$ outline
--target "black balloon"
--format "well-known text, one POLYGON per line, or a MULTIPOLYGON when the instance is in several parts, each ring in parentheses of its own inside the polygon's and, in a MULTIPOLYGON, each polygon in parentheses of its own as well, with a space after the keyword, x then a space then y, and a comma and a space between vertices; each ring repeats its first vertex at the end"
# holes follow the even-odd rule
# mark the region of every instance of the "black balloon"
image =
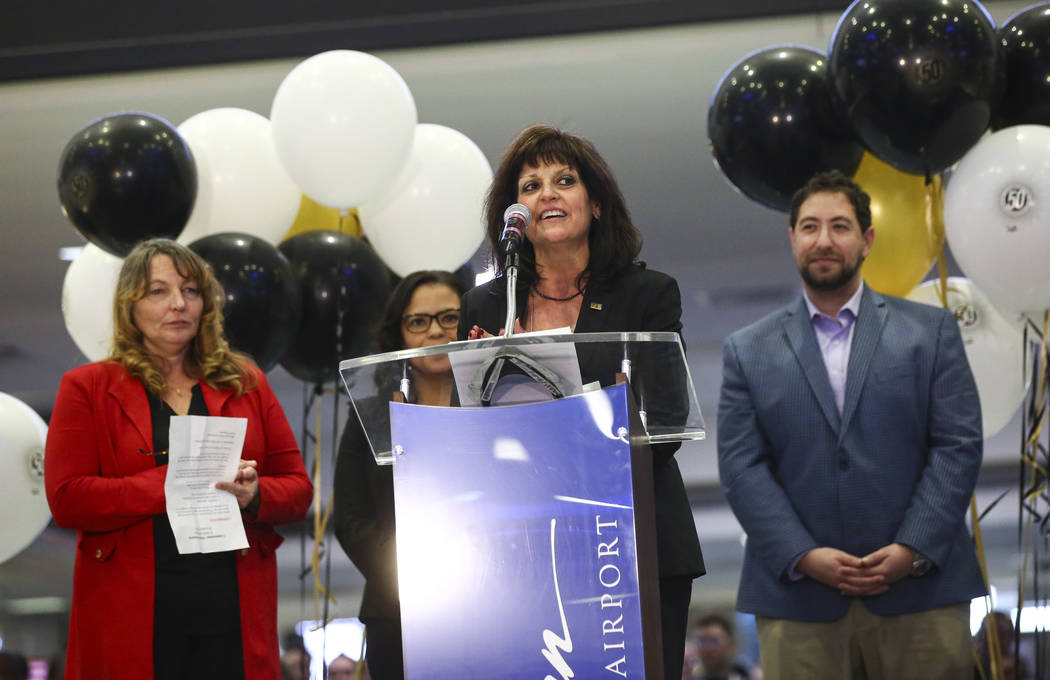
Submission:
POLYGON ((298 287, 289 262, 275 247, 261 238, 242 233, 221 233, 203 237, 188 246, 210 264, 225 293, 224 314, 226 336, 233 348, 251 355, 261 369, 267 371, 274 366, 286 351, 299 328, 301 302, 298 287))
POLYGON ((1026 9, 1009 19, 998 31, 1005 63, 1005 91, 1002 99, 994 114, 993 125, 996 129, 1021 124, 1050 125, 1050 4, 1044 3, 1026 9))
POLYGON ((279 244, 279 249, 288 259, 300 288, 302 316, 299 330, 281 361, 282 366, 294 376, 304 381, 321 384, 337 379, 339 361, 370 353, 374 326, 379 320, 391 288, 387 268, 371 247, 360 238, 341 232, 326 230, 311 230, 296 235, 279 244))
POLYGON ((98 119, 77 132, 62 152, 57 179, 59 196, 64 212, 78 230, 94 245, 123 258, 139 241, 154 237, 175 238, 181 233, 192 211, 197 191, 196 167, 189 147, 170 123, 151 114, 130 112, 117 114, 98 119))
POLYGON ((843 15, 833 36, 828 68, 832 85, 861 141, 879 158, 902 171, 920 175, 937 173, 959 160, 981 136, 990 122, 991 111, 1001 92, 1001 67, 994 24, 980 4, 972 0, 856 0, 843 15))
POLYGON ((708 114, 708 134, 716 162, 729 181, 750 198, 774 209, 787 211, 793 194, 816 172, 837 169, 851 175, 859 164, 864 151, 834 107, 826 77, 825 55, 812 49, 794 46, 784 46, 765 49, 745 57, 724 75, 712 99, 708 114))

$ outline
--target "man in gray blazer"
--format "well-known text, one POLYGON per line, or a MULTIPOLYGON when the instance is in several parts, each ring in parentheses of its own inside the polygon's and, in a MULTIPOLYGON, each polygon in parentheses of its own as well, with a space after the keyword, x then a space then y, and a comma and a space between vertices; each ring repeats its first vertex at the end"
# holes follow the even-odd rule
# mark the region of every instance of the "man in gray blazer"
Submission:
POLYGON ((879 294, 863 284, 859 270, 874 241, 869 196, 840 172, 817 174, 792 200, 789 237, 806 293, 796 303, 732 334, 725 342, 723 381, 718 414, 718 449, 721 484, 748 537, 736 608, 756 615, 765 679, 964 678, 973 676, 968 614, 970 599, 986 593, 965 517, 981 463, 982 441, 979 399, 955 318, 947 311, 879 294))

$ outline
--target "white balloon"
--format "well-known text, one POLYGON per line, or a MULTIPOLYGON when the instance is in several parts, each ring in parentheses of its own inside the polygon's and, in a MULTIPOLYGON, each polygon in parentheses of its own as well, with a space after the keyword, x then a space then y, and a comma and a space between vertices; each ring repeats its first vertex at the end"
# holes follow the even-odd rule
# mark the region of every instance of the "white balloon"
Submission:
MULTIPOLYGON (((947 287, 948 308, 956 315, 965 347, 965 351, 976 382, 981 402, 983 433, 987 440, 1008 424, 1021 403, 1025 390, 1022 325, 1018 320, 1011 321, 999 312, 969 279, 950 276, 947 287)), ((912 300, 940 307, 940 281, 929 281, 919 285, 907 297, 912 300)))
POLYGON ((419 269, 441 269, 454 271, 471 257, 484 238, 482 211, 484 197, 492 178, 492 171, 483 153, 468 137, 453 129, 439 125, 421 124, 416 127, 416 134, 408 162, 396 181, 376 200, 361 204, 359 212, 363 230, 379 255, 394 272, 403 277, 419 269))
POLYGON ((397 175, 408 156, 417 119, 416 107, 409 89, 399 74, 382 60, 365 53, 347 50, 335 50, 313 56, 296 66, 279 86, 271 110, 273 134, 279 156, 285 168, 304 193, 317 202, 330 207, 342 209, 354 207, 378 193, 397 175))
POLYGON ((37 413, 21 400, 0 391, 0 564, 29 546, 46 526, 51 517, 44 489, 44 446, 48 427, 37 413))
POLYGON ((987 136, 965 155, 952 175, 945 195, 944 218, 948 243, 963 272, 978 286, 999 309, 1034 314, 1050 307, 1050 269, 1046 265, 1046 257, 1050 250, 1050 126, 1022 125, 1004 129, 987 136))
POLYGON ((301 199, 301 191, 285 170, 278 157, 269 120, 254 112, 237 108, 218 108, 196 114, 179 125, 178 130, 192 151, 197 167, 198 189, 193 211, 186 226, 178 239, 180 243, 189 244, 206 235, 234 231, 252 234, 274 245, 278 244, 293 224, 301 199))
POLYGON ((65 275, 62 291, 62 312, 67 330, 80 351, 91 361, 97 361, 109 356, 114 331, 113 324, 113 303, 116 286, 123 260, 88 243, 71 263, 65 275))

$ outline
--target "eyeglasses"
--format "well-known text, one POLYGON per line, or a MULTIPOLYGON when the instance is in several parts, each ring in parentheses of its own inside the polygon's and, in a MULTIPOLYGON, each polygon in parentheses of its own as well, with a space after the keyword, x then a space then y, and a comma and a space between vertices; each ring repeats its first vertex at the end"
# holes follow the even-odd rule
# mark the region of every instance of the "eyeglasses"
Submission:
POLYGON ((427 314, 423 313, 404 315, 402 321, 404 327, 408 332, 416 334, 425 332, 430 328, 432 321, 437 321, 438 325, 443 329, 450 330, 457 329, 460 317, 460 310, 457 308, 443 310, 435 314, 427 314))

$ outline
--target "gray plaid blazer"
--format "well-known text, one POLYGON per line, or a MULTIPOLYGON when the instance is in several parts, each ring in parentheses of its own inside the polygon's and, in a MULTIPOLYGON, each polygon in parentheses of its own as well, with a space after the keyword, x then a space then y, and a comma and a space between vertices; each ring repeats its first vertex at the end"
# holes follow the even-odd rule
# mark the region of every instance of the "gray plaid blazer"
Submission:
POLYGON ((978 394, 955 319, 948 311, 880 294, 865 286, 853 335, 842 414, 838 410, 804 299, 727 337, 723 349, 724 362, 717 431, 720 480, 732 508, 748 535, 736 608, 756 615, 803 621, 833 621, 845 615, 851 599, 812 579, 790 580, 789 567, 805 550, 830 545, 860 557, 895 541, 914 547, 935 564, 926 576, 901 580, 882 595, 864 598, 864 604, 875 614, 886 615, 923 611, 969 600, 986 592, 965 518, 982 460, 982 434, 978 394))

